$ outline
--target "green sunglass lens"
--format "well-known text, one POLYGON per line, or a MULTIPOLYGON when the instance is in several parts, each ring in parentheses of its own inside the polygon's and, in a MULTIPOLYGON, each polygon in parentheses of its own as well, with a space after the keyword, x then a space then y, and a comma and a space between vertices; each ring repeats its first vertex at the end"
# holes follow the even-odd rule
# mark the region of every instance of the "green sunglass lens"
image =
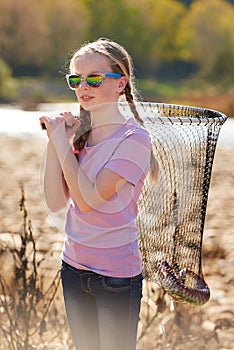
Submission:
POLYGON ((79 84, 80 86, 81 81, 81 77, 77 76, 70 76, 69 79, 69 83, 72 89, 73 88, 78 88, 79 84))
MULTIPOLYGON (((87 76, 86 79, 87 84, 91 87, 99 87, 102 85, 103 81, 103 77, 100 75, 89 75, 91 76, 87 76)), ((77 89, 80 85, 82 80, 82 76, 74 75, 75 76, 71 76, 73 75, 69 76, 68 80, 70 88, 75 89, 77 89)))
POLYGON ((99 87, 101 86, 103 81, 103 77, 100 75, 96 75, 92 76, 87 76, 86 80, 89 86, 95 87, 99 87))

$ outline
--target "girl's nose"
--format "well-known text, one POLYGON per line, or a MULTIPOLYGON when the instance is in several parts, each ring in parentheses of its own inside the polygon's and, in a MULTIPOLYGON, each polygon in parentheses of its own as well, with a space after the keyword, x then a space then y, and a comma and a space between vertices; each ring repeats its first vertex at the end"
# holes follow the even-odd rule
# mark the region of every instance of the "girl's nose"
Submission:
POLYGON ((82 77, 80 85, 80 88, 89 88, 89 86, 86 80, 86 78, 82 77))

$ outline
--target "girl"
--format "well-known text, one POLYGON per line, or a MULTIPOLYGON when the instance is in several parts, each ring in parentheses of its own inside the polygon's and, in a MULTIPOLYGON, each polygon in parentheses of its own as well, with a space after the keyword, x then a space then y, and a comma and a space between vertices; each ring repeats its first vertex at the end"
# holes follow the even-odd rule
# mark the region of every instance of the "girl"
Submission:
POLYGON ((142 293, 142 275, 141 258, 138 247, 135 219, 137 214, 137 203, 143 183, 151 164, 151 171, 156 178, 157 168, 151 150, 151 142, 147 131, 142 127, 143 123, 137 112, 133 98, 133 77, 131 59, 123 47, 108 39, 101 38, 80 48, 73 56, 70 62, 70 74, 66 76, 69 87, 74 90, 80 106, 80 118, 75 118, 69 111, 54 117, 42 116, 39 121, 47 129, 48 140, 46 163, 44 178, 44 191, 48 208, 53 212, 57 212, 66 206, 69 200, 65 226, 66 236, 62 256, 61 276, 67 317, 75 346, 79 350, 136 350, 137 329, 142 293), (134 117, 126 119, 120 112, 118 105, 119 97, 124 95, 134 117))

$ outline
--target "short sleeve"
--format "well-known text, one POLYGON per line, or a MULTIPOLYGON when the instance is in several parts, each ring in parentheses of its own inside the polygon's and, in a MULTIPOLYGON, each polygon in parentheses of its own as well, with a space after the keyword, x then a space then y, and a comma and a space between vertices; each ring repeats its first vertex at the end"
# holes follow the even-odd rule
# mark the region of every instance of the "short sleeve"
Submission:
POLYGON ((150 163, 150 156, 152 147, 150 138, 148 132, 142 128, 138 128, 133 131, 125 138, 120 142, 113 155, 105 165, 105 169, 106 168, 118 174, 134 185, 138 183, 141 178, 146 176, 149 169, 150 163))

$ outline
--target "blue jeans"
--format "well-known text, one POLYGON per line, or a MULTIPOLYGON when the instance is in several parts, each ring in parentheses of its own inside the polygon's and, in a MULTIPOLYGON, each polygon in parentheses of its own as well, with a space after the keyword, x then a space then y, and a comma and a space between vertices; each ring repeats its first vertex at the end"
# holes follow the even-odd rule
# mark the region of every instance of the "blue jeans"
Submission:
POLYGON ((77 350, 136 350, 136 345, 137 331, 142 293, 142 274, 131 278, 123 278, 109 277, 97 274, 91 271, 79 270, 62 261, 61 275, 64 299, 67 317, 73 340, 77 350))

